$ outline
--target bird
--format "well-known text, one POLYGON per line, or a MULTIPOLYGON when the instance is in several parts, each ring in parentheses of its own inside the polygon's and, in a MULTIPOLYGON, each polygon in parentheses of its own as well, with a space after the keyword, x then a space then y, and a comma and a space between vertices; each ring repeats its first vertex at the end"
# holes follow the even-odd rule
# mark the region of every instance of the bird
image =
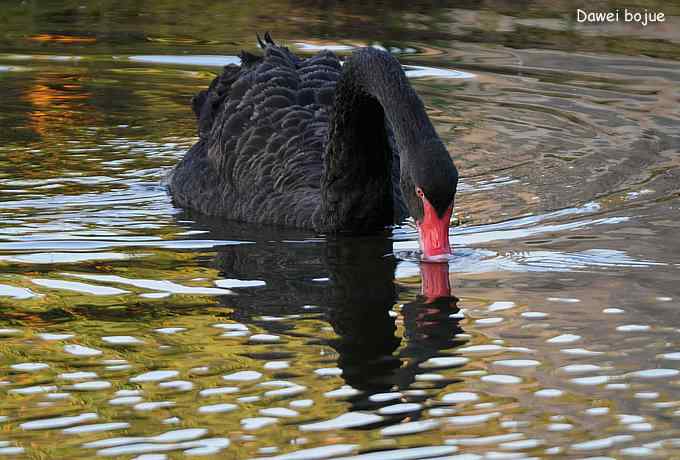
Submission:
POLYGON ((192 107, 198 124, 198 139, 169 173, 167 183, 173 202, 179 207, 228 220, 308 229, 321 234, 364 234, 378 231, 402 223, 410 215, 415 222, 423 258, 445 258, 450 254, 449 227, 459 176, 450 154, 435 130, 422 101, 413 88, 397 58, 386 51, 374 47, 358 48, 342 61, 331 51, 323 50, 311 57, 301 58, 282 45, 275 43, 269 32, 257 37, 262 56, 242 50, 240 65, 230 64, 202 91, 192 98, 192 107))

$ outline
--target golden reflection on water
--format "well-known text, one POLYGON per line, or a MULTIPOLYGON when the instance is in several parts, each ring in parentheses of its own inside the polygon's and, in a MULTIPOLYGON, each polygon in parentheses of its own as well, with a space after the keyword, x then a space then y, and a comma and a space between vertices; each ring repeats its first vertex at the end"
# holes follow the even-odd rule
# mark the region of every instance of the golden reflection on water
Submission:
MULTIPOLYGON (((588 310, 591 304, 609 305, 613 299, 596 298, 591 290, 569 292, 583 307, 577 309, 580 323, 598 327, 578 328, 578 339, 563 339, 565 346, 544 346, 552 338, 566 336, 576 311, 567 313, 553 306, 572 298, 543 300, 543 318, 536 315, 538 300, 527 299, 525 304, 479 297, 462 297, 456 304, 464 310, 460 320, 445 320, 459 310, 440 315, 438 303, 418 303, 417 296, 407 294, 393 307, 396 338, 401 342, 394 354, 402 363, 394 369, 396 398, 379 404, 369 402, 366 395, 344 386, 347 378, 337 364, 348 358, 328 344, 339 338, 317 309, 285 316, 256 316, 242 324, 229 319, 235 310, 215 306, 181 311, 181 315, 147 316, 166 300, 144 301, 147 320, 131 322, 129 314, 116 319, 115 308, 102 315, 91 309, 82 318, 56 325, 26 317, 12 324, 16 330, 3 330, 2 350, 6 364, 37 363, 24 369, 8 369, 2 377, 10 396, 3 402, 3 415, 10 419, 4 426, 15 429, 34 420, 95 412, 99 417, 80 427, 115 422, 119 428, 75 436, 57 431, 12 430, 15 440, 53 446, 44 454, 61 457, 82 455, 83 444, 122 433, 151 436, 173 429, 201 426, 234 442, 229 451, 243 459, 258 455, 258 450, 272 446, 318 446, 350 443, 364 447, 386 449, 445 444, 458 446, 470 453, 487 451, 489 447, 512 452, 515 446, 528 454, 570 442, 576 444, 600 426, 585 412, 594 407, 608 409, 607 421, 623 413, 611 397, 623 391, 643 395, 647 413, 662 396, 650 397, 649 379, 625 378, 627 356, 641 351, 598 341, 598 332, 621 325, 623 317, 588 310), (383 423, 370 430, 310 431, 305 428, 318 421, 332 419, 351 410, 389 411, 396 403, 413 405, 417 412, 387 417, 406 426, 430 419, 435 422, 423 432, 391 436, 383 423), (579 379, 584 372, 562 370, 594 362, 617 372, 610 384, 565 384, 563 378, 579 379), (596 359, 561 353, 573 346, 571 340, 586 345, 596 359), (439 349, 452 332, 461 338, 451 349, 439 349), (464 358, 453 367, 435 364, 446 356, 464 358), (34 395, 15 394, 25 388, 39 388, 34 395), (462 329, 440 329, 441 320, 462 329), (439 343, 432 357, 427 350, 430 342, 439 343), (87 348, 69 352, 67 346, 76 344, 87 348), (274 423, 257 430, 255 421, 274 423), (490 318, 502 318, 490 326, 483 321, 490 318), (71 335, 62 337, 40 336, 45 333, 71 335), (470 403, 460 395, 476 395, 470 403), (558 331, 549 326, 556 321, 561 325, 558 331), (619 389, 606 389, 612 385, 624 385, 619 389), (416 380, 400 380, 410 374, 416 380), (457 404, 444 402, 461 398, 457 404), (238 372, 254 375, 237 377, 238 372)), ((628 431, 644 437, 647 417, 629 416, 628 431)), ((495 291, 499 299, 515 298, 515 290, 495 291)), ((658 430, 671 430, 669 423, 657 418, 653 426, 658 430)), ((662 349, 663 343, 647 343, 647 347, 662 349)), ((418 283, 418 279, 405 279, 404 284, 418 283)), ((172 296, 174 304, 187 298, 172 296)))
POLYGON ((96 37, 89 37, 68 35, 50 34, 40 34, 29 37, 29 40, 41 42, 49 42, 51 41, 63 44, 82 43, 92 43, 96 42, 96 37))
MULTIPOLYGON (((636 57, 643 49, 677 58, 676 44, 655 47, 645 36, 586 38, 573 46, 591 51, 607 46, 623 55, 574 53, 564 33, 520 11, 454 10, 426 5, 338 5, 329 11, 310 5, 211 4, 199 15, 195 4, 161 3, 151 13, 132 5, 106 2, 71 11, 55 5, 35 6, 35 17, 16 5, 8 9, 7 49, 0 49, 0 77, 7 102, 0 111, 0 421, 0 453, 37 458, 92 458, 101 454, 133 459, 145 449, 174 458, 202 454, 216 458, 258 458, 322 447, 321 457, 400 449, 415 459, 470 454, 475 458, 633 456, 674 459, 678 446, 680 347, 675 311, 680 297, 677 286, 678 107, 672 103, 679 68, 674 61, 636 57), (396 229, 390 239, 339 241, 302 233, 204 221, 173 208, 163 188, 164 175, 196 138, 189 100, 220 68, 133 61, 125 56, 236 55, 240 49, 254 50, 253 30, 271 30, 292 48, 376 43, 393 50, 407 64, 473 72, 475 79, 420 78, 412 80, 463 175, 455 209, 462 223, 453 233, 454 254, 447 273, 452 295, 427 296, 443 282, 427 283, 413 253, 416 234, 407 227, 396 229), (371 24, 376 11, 385 12, 384 28, 371 24)), ((554 14, 567 14, 560 2, 554 14)))
POLYGON ((81 85, 72 83, 55 85, 53 79, 37 81, 27 89, 23 96, 33 107, 29 114, 29 125, 36 133, 42 136, 49 136, 54 131, 60 131, 65 124, 82 123, 86 121, 96 123, 96 119, 92 120, 90 114, 92 110, 82 103, 87 100, 93 95, 85 90, 81 85), (85 112, 90 112, 86 116, 85 112))

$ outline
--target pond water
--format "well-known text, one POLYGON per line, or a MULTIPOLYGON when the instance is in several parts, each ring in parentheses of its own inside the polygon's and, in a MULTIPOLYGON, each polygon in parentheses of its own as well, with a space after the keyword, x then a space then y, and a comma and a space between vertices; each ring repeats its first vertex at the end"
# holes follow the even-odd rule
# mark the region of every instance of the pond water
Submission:
POLYGON ((623 457, 671 458, 680 452, 680 43, 677 6, 663 6, 670 22, 659 26, 573 24, 564 19, 573 12, 559 2, 527 3, 515 11, 505 2, 484 2, 498 9, 452 9, 443 2, 346 3, 268 1, 226 5, 167 1, 155 3, 107 2, 25 2, 3 6, 0 53, 0 454, 29 458, 182 458, 186 457, 308 459, 479 459, 623 457), (255 51, 254 33, 267 30, 302 55, 328 46, 343 56, 357 46, 382 46, 399 56, 462 173, 452 237, 455 253, 448 265, 418 264, 416 232, 408 224, 380 236, 347 238, 216 221, 173 208, 163 177, 197 138, 189 100, 243 49, 255 51))

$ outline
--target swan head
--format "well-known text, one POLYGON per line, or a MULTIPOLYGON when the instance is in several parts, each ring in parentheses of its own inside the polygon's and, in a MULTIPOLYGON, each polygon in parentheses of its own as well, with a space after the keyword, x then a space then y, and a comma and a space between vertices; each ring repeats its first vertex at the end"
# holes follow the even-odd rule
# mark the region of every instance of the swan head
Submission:
POLYGON ((410 155, 406 155, 406 174, 410 177, 402 178, 402 192, 411 215, 414 219, 418 229, 420 246, 425 260, 433 261, 439 259, 446 260, 451 251, 449 237, 449 228, 458 182, 458 172, 449 154, 441 140, 437 139, 419 145, 410 155))

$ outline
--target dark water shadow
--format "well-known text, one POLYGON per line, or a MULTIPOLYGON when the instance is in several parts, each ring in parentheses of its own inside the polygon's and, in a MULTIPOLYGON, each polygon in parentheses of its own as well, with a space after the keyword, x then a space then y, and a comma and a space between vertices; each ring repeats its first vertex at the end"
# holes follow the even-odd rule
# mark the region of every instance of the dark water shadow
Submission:
MULTIPOLYGON (((421 365, 431 358, 447 354, 466 340, 456 337, 462 330, 454 314, 458 312, 458 298, 451 293, 448 264, 421 264, 421 288, 406 287, 395 282, 396 259, 392 253, 391 232, 369 236, 331 236, 321 239, 307 232, 222 221, 194 215, 182 215, 179 220, 193 219, 192 228, 209 231, 205 238, 254 241, 250 244, 221 247, 212 262, 224 278, 266 281, 265 286, 235 290, 238 295, 225 297, 220 301, 234 310, 230 318, 243 323, 256 324, 273 333, 292 333, 290 321, 263 321, 260 316, 307 314, 315 312, 334 329, 336 337, 327 340, 314 336, 309 337, 309 344, 328 345, 338 352, 337 366, 342 369, 344 382, 363 393, 350 401, 356 410, 377 406, 367 397, 375 393, 406 390, 412 387, 418 374, 433 372, 421 365), (403 323, 403 334, 398 333, 397 321, 403 323), (401 308, 394 308, 400 302, 401 308)), ((265 356, 248 354, 249 357, 267 359, 291 357, 291 353, 282 348, 279 352, 265 356)), ((427 382, 428 388, 443 387, 452 382, 445 379, 427 382)))

